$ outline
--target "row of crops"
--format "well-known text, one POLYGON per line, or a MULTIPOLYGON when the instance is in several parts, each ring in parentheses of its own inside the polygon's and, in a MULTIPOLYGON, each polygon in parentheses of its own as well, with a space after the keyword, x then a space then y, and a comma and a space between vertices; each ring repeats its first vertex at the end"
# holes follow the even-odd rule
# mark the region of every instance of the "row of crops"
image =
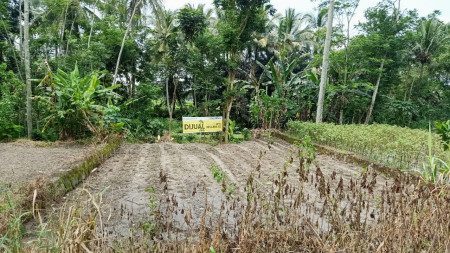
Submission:
POLYGON ((323 123, 319 124, 308 122, 290 121, 288 124, 288 130, 290 134, 300 138, 304 138, 309 135, 315 143, 332 146, 346 151, 350 151, 368 157, 374 161, 383 163, 404 169, 415 169, 420 168, 429 161, 428 149, 430 145, 433 156, 443 161, 450 161, 450 151, 444 151, 443 144, 440 136, 436 134, 431 134, 431 145, 428 144, 429 132, 427 131, 380 124, 364 125, 335 125, 331 123, 323 123))

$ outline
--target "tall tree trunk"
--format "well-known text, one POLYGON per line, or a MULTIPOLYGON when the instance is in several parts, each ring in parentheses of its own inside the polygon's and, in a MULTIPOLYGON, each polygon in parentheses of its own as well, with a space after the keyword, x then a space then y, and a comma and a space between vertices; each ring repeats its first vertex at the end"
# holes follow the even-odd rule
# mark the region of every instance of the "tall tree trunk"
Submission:
MULTIPOLYGON (((412 82, 410 87, 408 101, 410 101, 411 97, 414 84, 415 80, 415 77, 412 82)), ((406 93, 405 96, 406 98, 406 93)))
POLYGON ((167 76, 166 81, 166 98, 167 104, 169 115, 169 139, 170 139, 172 124, 171 125, 172 117, 172 108, 170 104, 169 89, 169 79, 167 76))
POLYGON ((131 74, 130 81, 129 97, 130 100, 132 98, 134 94, 135 84, 135 79, 133 74, 131 74))
POLYGON ((208 91, 206 88, 205 92, 205 96, 204 109, 204 116, 208 116, 208 111, 209 109, 208 106, 209 108, 208 103, 208 91))
POLYGON ((375 88, 373 92, 371 104, 365 120, 365 124, 368 124, 372 115, 373 110, 375 103, 376 98, 379 87, 380 82, 382 75, 384 64, 384 59, 383 59, 380 66, 379 70, 379 74, 377 80, 375 88))
POLYGON ((343 107, 340 108, 339 117, 339 125, 342 125, 343 123, 343 117, 344 111, 343 107))
MULTIPOLYGON (((90 31, 88 39, 88 43, 87 47, 88 49, 90 48, 90 44, 93 31, 94 25, 94 21, 95 23, 94 19, 95 15, 96 14, 92 13, 91 24, 90 31)), ((97 6, 98 0, 94 3, 94 9, 97 6)), ((92 12, 94 12, 93 10, 92 12)))
MULTIPOLYGON (((226 106, 227 105, 223 104, 222 115, 222 124, 224 125, 226 113, 226 106)), ((223 127, 222 130, 220 133, 220 141, 221 145, 223 141, 223 136, 224 132, 223 131, 223 127)))
POLYGON ((351 21, 353 18, 357 8, 360 0, 358 0, 350 16, 349 17, 347 13, 347 27, 346 34, 345 53, 345 63, 344 82, 344 86, 347 86, 348 72, 348 64, 349 58, 348 49, 350 41, 350 25, 351 21))
POLYGON ((422 81, 424 72, 424 68, 425 64, 423 63, 421 63, 420 72, 419 80, 419 84, 422 84, 422 81))
POLYGON ((23 52, 23 35, 24 37, 23 30, 22 22, 23 18, 22 7, 23 0, 19 0, 19 22, 20 38, 20 42, 19 44, 21 53, 22 64, 23 62, 24 57, 23 52))
POLYGON ((334 0, 330 0, 328 12, 327 28, 323 59, 322 69, 322 73, 319 92, 318 102, 317 106, 316 123, 321 123, 323 118, 323 111, 325 92, 326 88, 327 76, 329 62, 328 58, 329 58, 331 44, 332 28, 333 21, 334 5, 334 0))
POLYGON ((174 89, 172 97, 171 111, 169 125, 170 130, 169 135, 169 140, 170 140, 172 125, 173 113, 175 109, 175 103, 177 99, 176 97, 176 93, 178 84, 178 76, 176 79, 174 76, 173 81, 174 85, 174 89))
MULTIPOLYGON (((194 108, 197 109, 197 105, 196 94, 194 85, 192 85, 191 85, 193 93, 193 96, 194 108)), ((193 79, 193 83, 195 84, 196 77, 194 73, 193 79)))
POLYGON ((74 20, 72 22, 71 27, 69 31, 69 34, 67 38, 67 42, 65 54, 67 56, 68 54, 70 41, 71 35, 74 25, 75 20, 77 16, 75 13, 74 20))
MULTIPOLYGON (((64 13, 64 17, 62 26, 61 35, 61 44, 59 46, 63 45, 63 42, 64 37, 65 33, 65 28, 67 16, 69 6, 70 2, 70 0, 67 3, 66 8, 64 13)), ((62 55, 63 48, 63 46, 59 50, 59 51, 62 55)), ((58 56, 57 54, 56 56, 58 56)))
POLYGON ((197 107, 196 94, 195 89, 191 89, 193 90, 193 96, 194 108, 197 109, 197 107))
MULTIPOLYGON (((403 101, 407 101, 408 87, 408 85, 406 81, 405 82, 405 90, 404 97, 403 101)), ((410 75, 411 77, 411 65, 409 65, 406 73, 405 76, 409 77, 410 75)), ((413 80, 413 84, 415 80, 415 79, 414 77, 413 80)))
POLYGON ((30 68, 30 64, 29 33, 29 0, 24 0, 24 55, 25 69, 26 89, 27 103, 26 101, 27 121, 27 135, 30 140, 32 137, 32 109, 31 98, 32 94, 31 85, 30 68))
MULTIPOLYGON (((15 63, 20 80, 24 80, 23 77, 20 66, 19 65, 19 59, 21 62, 23 58, 23 54, 20 59, 17 58, 15 50, 12 50, 15 63)), ((12 39, 9 35, 8 30, 5 24, 5 22, 2 22, 3 27, 5 31, 6 39, 13 49, 15 46, 15 45, 12 39)), ((3 52, 4 51, 0 52, 0 60, 3 59, 3 52)), ((22 49, 22 39, 20 42, 20 46, 22 49)), ((22 26, 20 25, 19 25, 20 27, 22 26)))
POLYGON ((204 116, 209 116, 209 106, 210 96, 210 92, 206 91, 206 115, 204 116))
POLYGON ((172 128, 172 124, 173 114, 175 106, 176 98, 176 92, 178 84, 178 79, 172 76, 174 85, 174 90, 172 94, 172 100, 170 103, 169 90, 169 78, 166 79, 166 98, 169 115, 169 134, 168 132, 169 139, 170 139, 172 128))
POLYGON ((227 102, 226 113, 225 131, 225 143, 228 143, 229 139, 229 130, 230 114, 232 106, 233 100, 234 99, 229 99, 228 104, 227 102))
MULTIPOLYGON (((226 110, 225 129, 225 143, 228 143, 229 139, 229 128, 230 114, 234 97, 228 97, 226 101, 226 110)), ((233 87, 236 73, 234 69, 231 69, 228 76, 228 91, 234 90, 233 89, 233 87)), ((231 58, 234 59, 234 57, 231 58)))
POLYGON ((118 57, 116 64, 114 75, 113 84, 113 86, 116 85, 117 81, 117 76, 120 63, 121 57, 126 39, 126 38, 128 34, 131 29, 133 18, 134 18, 137 7, 138 6, 139 6, 142 1, 143 0, 140 0, 134 7, 129 22, 125 31, 125 33, 122 42, 118 57))

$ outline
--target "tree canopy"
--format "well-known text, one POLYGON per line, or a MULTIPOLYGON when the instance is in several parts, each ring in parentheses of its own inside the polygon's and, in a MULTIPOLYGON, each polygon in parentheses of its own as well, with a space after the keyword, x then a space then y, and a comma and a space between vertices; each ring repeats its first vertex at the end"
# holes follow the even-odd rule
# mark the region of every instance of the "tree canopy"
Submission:
POLYGON ((128 133, 138 136, 150 134, 155 126, 153 119, 171 117, 179 120, 183 116, 224 116, 225 142, 229 137, 229 127, 233 120, 241 127, 254 128, 284 128, 289 120, 315 121, 318 104, 319 85, 321 78, 326 82, 323 104, 323 121, 339 124, 364 123, 384 123, 415 128, 426 128, 429 121, 442 121, 450 119, 450 24, 442 22, 439 10, 421 18, 415 10, 398 9, 395 0, 382 0, 374 7, 365 10, 366 21, 358 23, 355 34, 350 34, 350 24, 359 0, 336 0, 328 71, 325 77, 321 77, 328 16, 328 2, 319 3, 316 13, 308 13, 303 10, 275 10, 269 0, 213 0, 213 10, 201 5, 188 5, 178 10, 167 10, 158 0, 53 0, 29 2, 29 39, 25 37, 25 1, 13 0, 0 0, 0 118, 3 125, 16 126, 15 135, 25 135, 27 113, 24 108, 27 96, 31 97, 31 122, 34 139, 51 139, 90 135, 102 127, 122 122, 128 133), (75 95, 75 84, 65 85, 63 81, 76 72, 82 82, 94 83, 103 89, 119 83, 109 95, 92 99, 96 103, 83 105, 87 97, 75 95), (73 125, 80 129, 80 134, 70 134, 60 122, 50 120, 59 110, 65 118, 70 112, 76 116, 73 125), (24 89, 26 80, 31 80, 32 95, 26 95, 24 89), (29 48, 29 59, 23 54, 26 44, 29 48), (30 63, 30 78, 26 73, 27 59, 30 63), (72 105, 62 106, 62 101, 70 101, 72 105), (115 121, 107 121, 114 114, 115 121))

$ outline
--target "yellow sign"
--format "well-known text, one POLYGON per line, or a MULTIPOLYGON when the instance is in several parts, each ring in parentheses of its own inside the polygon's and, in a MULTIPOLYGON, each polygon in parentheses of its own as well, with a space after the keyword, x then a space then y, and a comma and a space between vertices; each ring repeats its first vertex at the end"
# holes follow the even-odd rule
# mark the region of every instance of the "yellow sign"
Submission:
POLYGON ((211 132, 221 132, 222 130, 222 117, 183 117, 182 121, 183 129, 183 133, 190 133, 211 132))

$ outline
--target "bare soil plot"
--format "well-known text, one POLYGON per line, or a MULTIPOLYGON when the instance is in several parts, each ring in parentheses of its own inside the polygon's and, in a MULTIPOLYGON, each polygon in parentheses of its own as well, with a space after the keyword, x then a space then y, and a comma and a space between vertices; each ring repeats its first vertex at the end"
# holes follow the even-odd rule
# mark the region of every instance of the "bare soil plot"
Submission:
POLYGON ((50 178, 70 169, 71 167, 80 162, 92 151, 97 147, 71 143, 56 143, 50 146, 40 146, 33 142, 27 141, 22 142, 0 143, 0 187, 10 187, 15 188, 40 176, 50 178))
MULTIPOLYGON (((203 144, 181 144, 169 143, 147 144, 123 144, 116 154, 101 166, 80 186, 68 195, 68 199, 79 199, 85 189, 93 194, 109 188, 103 196, 103 216, 105 232, 110 235, 119 237, 131 234, 132 230, 150 219, 151 210, 149 204, 152 194, 144 190, 153 187, 158 198, 159 208, 167 222, 167 226, 177 232, 198 230, 202 221, 206 217, 212 230, 219 216, 225 213, 222 205, 227 199, 227 193, 222 191, 222 185, 215 180, 210 169, 213 165, 217 165, 225 171, 230 181, 236 185, 232 194, 238 201, 246 199, 246 188, 251 171, 261 190, 273 195, 276 194, 279 172, 286 166, 286 184, 282 187, 286 193, 283 202, 283 209, 291 208, 301 194, 303 209, 310 213, 311 219, 321 223, 316 225, 323 230, 327 230, 328 224, 326 220, 320 218, 324 199, 320 197, 319 172, 327 179, 328 185, 324 186, 332 198, 351 193, 362 173, 368 174, 363 180, 367 191, 374 192, 372 201, 389 185, 393 184, 394 180, 375 173, 363 172, 363 168, 323 155, 317 155, 316 166, 312 166, 306 180, 301 181, 297 172, 299 162, 296 156, 295 146, 278 139, 270 146, 267 140, 257 140, 234 144, 214 146, 203 144), (259 171, 254 170, 261 164, 259 171)), ((232 231, 236 226, 239 208, 229 207, 237 204, 231 200, 230 206, 226 209, 228 232, 231 237, 239 231, 232 231)), ((343 201, 340 208, 351 208, 350 203, 343 201)), ((377 215, 372 207, 369 211, 373 216, 377 215)))

